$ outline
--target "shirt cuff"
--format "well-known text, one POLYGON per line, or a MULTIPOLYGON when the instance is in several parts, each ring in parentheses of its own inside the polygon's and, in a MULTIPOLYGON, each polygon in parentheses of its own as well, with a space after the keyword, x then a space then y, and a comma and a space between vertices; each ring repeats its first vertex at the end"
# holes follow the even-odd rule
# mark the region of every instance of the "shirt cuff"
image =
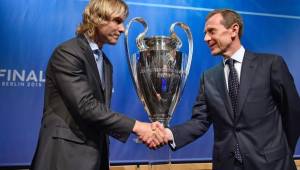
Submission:
POLYGON ((166 128, 166 131, 171 140, 169 142, 169 146, 173 149, 177 148, 176 147, 175 141, 174 138, 172 131, 168 128, 166 128))

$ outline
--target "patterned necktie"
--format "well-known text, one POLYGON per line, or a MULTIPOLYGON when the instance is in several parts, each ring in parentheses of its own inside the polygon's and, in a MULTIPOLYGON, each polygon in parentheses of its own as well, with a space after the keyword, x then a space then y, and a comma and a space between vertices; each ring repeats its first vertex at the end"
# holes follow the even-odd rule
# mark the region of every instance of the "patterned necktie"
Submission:
MULTIPOLYGON (((232 59, 228 59, 226 62, 226 64, 228 64, 230 72, 229 71, 228 82, 228 86, 229 94, 231 101, 232 107, 234 114, 234 119, 236 119, 237 110, 238 106, 238 102, 239 86, 239 82, 237 72, 235 68, 234 67, 234 60, 232 59)), ((234 147, 234 155, 235 159, 242 163, 242 159, 239 146, 237 142, 234 147)))
POLYGON ((232 59, 228 59, 226 62, 226 64, 228 64, 230 72, 229 71, 228 82, 228 86, 229 94, 231 101, 232 107, 234 114, 234 115, 236 119, 236 115, 238 104, 238 100, 239 86, 239 82, 237 72, 235 68, 234 67, 234 60, 232 59))
POLYGON ((94 49, 94 54, 96 54, 96 58, 95 56, 96 60, 97 66, 100 77, 101 84, 103 89, 105 89, 104 76, 104 71, 103 67, 104 69, 103 65, 104 67, 103 62, 103 54, 101 50, 100 49, 96 49, 95 51, 94 49))

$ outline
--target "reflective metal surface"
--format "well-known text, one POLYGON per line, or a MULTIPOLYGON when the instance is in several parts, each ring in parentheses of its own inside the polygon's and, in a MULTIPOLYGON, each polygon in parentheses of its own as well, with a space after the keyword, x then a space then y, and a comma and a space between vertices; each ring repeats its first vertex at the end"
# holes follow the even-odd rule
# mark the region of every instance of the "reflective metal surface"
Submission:
POLYGON ((137 92, 151 121, 158 121, 164 124, 164 126, 168 126, 170 120, 173 114, 176 104, 177 104, 184 87, 189 71, 192 59, 193 45, 192 35, 187 25, 177 22, 171 25, 170 29, 171 35, 169 36, 161 36, 145 37, 148 27, 145 21, 141 18, 133 18, 129 23, 125 31, 125 45, 127 53, 128 62, 137 92), (128 37, 128 32, 132 22, 138 22, 144 25, 144 31, 137 36, 136 40, 136 44, 139 50, 137 53, 131 54, 129 50, 128 37), (182 45, 181 40, 179 39, 174 31, 174 27, 179 25, 187 34, 189 45, 189 54, 187 55, 179 51, 182 45))

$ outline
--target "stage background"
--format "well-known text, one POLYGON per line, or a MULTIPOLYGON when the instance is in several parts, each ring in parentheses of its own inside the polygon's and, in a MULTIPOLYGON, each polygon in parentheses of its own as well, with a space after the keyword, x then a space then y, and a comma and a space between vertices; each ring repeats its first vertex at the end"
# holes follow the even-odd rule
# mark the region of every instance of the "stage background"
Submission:
MULTIPOLYGON (((80 23, 82 12, 88 0, 1 0, 0 5, 0 115, 0 166, 8 166, 29 165, 36 146, 42 113, 44 82, 45 84, 45 69, 49 58, 54 48, 60 43, 74 36, 76 26, 80 23)), ((217 8, 231 8, 238 11, 244 17, 245 27, 245 33, 242 39, 244 47, 250 51, 275 53, 283 56, 294 78, 298 91, 300 90, 300 60, 298 55, 300 51, 299 41, 300 29, 300 2, 296 0, 287 0, 283 1, 273 0, 248 0, 244 1, 228 0, 203 1, 199 0, 183 0, 179 1, 169 0, 127 0, 130 10, 130 14, 126 22, 131 18, 139 16, 144 18, 149 26, 148 35, 169 35, 169 26, 176 21, 181 21, 190 26, 194 39, 194 54, 190 72, 183 95, 175 111, 171 126, 185 121, 190 118, 192 106, 198 91, 199 77, 203 71, 219 62, 222 57, 211 57, 209 50, 203 41, 204 36, 203 31, 205 17, 210 10, 217 8)), ((125 55, 123 35, 116 46, 105 46, 104 51, 109 57, 114 66, 114 91, 112 105, 112 109, 143 121, 148 121, 147 117, 142 105, 137 96, 130 77, 125 55)), ((110 148, 110 159, 112 163, 130 163, 147 162, 147 160, 165 160, 168 156, 167 148, 163 148, 156 152, 150 151, 144 146, 133 142, 133 134, 125 145, 112 138, 110 148)), ((171 153, 172 161, 198 161, 211 159, 213 135, 211 129, 204 136, 188 146, 176 152, 171 153)), ((130 34, 132 43, 135 35, 142 31, 142 26, 138 24, 133 24, 130 34)), ((182 39, 186 43, 186 36, 178 27, 176 31, 182 39)), ((295 156, 300 156, 299 141, 295 156)), ((186 44, 181 50, 187 52, 188 48, 186 44)), ((130 50, 135 51, 133 42, 130 50)))

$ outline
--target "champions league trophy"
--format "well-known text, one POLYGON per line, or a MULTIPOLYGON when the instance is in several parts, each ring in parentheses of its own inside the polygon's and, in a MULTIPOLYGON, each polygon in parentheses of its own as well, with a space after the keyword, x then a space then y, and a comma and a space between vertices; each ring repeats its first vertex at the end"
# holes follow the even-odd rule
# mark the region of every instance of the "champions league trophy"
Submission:
POLYGON ((176 105, 178 102, 185 85, 186 80, 190 69, 192 59, 193 47, 193 40, 191 32, 188 26, 180 22, 173 23, 170 28, 170 36, 159 36, 145 37, 148 30, 148 27, 143 18, 138 17, 132 19, 128 24, 125 31, 125 46, 127 55, 128 63, 133 81, 138 95, 143 104, 146 111, 151 122, 158 121, 166 127, 168 127, 171 118, 176 105), (139 51, 133 54, 130 53, 128 41, 128 34, 130 27, 133 22, 141 23, 144 27, 144 31, 137 36, 136 40, 136 44, 139 51), (182 45, 181 41, 174 31, 174 26, 178 26, 184 30, 188 37, 189 51, 188 55, 186 55, 180 51, 179 51, 182 45))

